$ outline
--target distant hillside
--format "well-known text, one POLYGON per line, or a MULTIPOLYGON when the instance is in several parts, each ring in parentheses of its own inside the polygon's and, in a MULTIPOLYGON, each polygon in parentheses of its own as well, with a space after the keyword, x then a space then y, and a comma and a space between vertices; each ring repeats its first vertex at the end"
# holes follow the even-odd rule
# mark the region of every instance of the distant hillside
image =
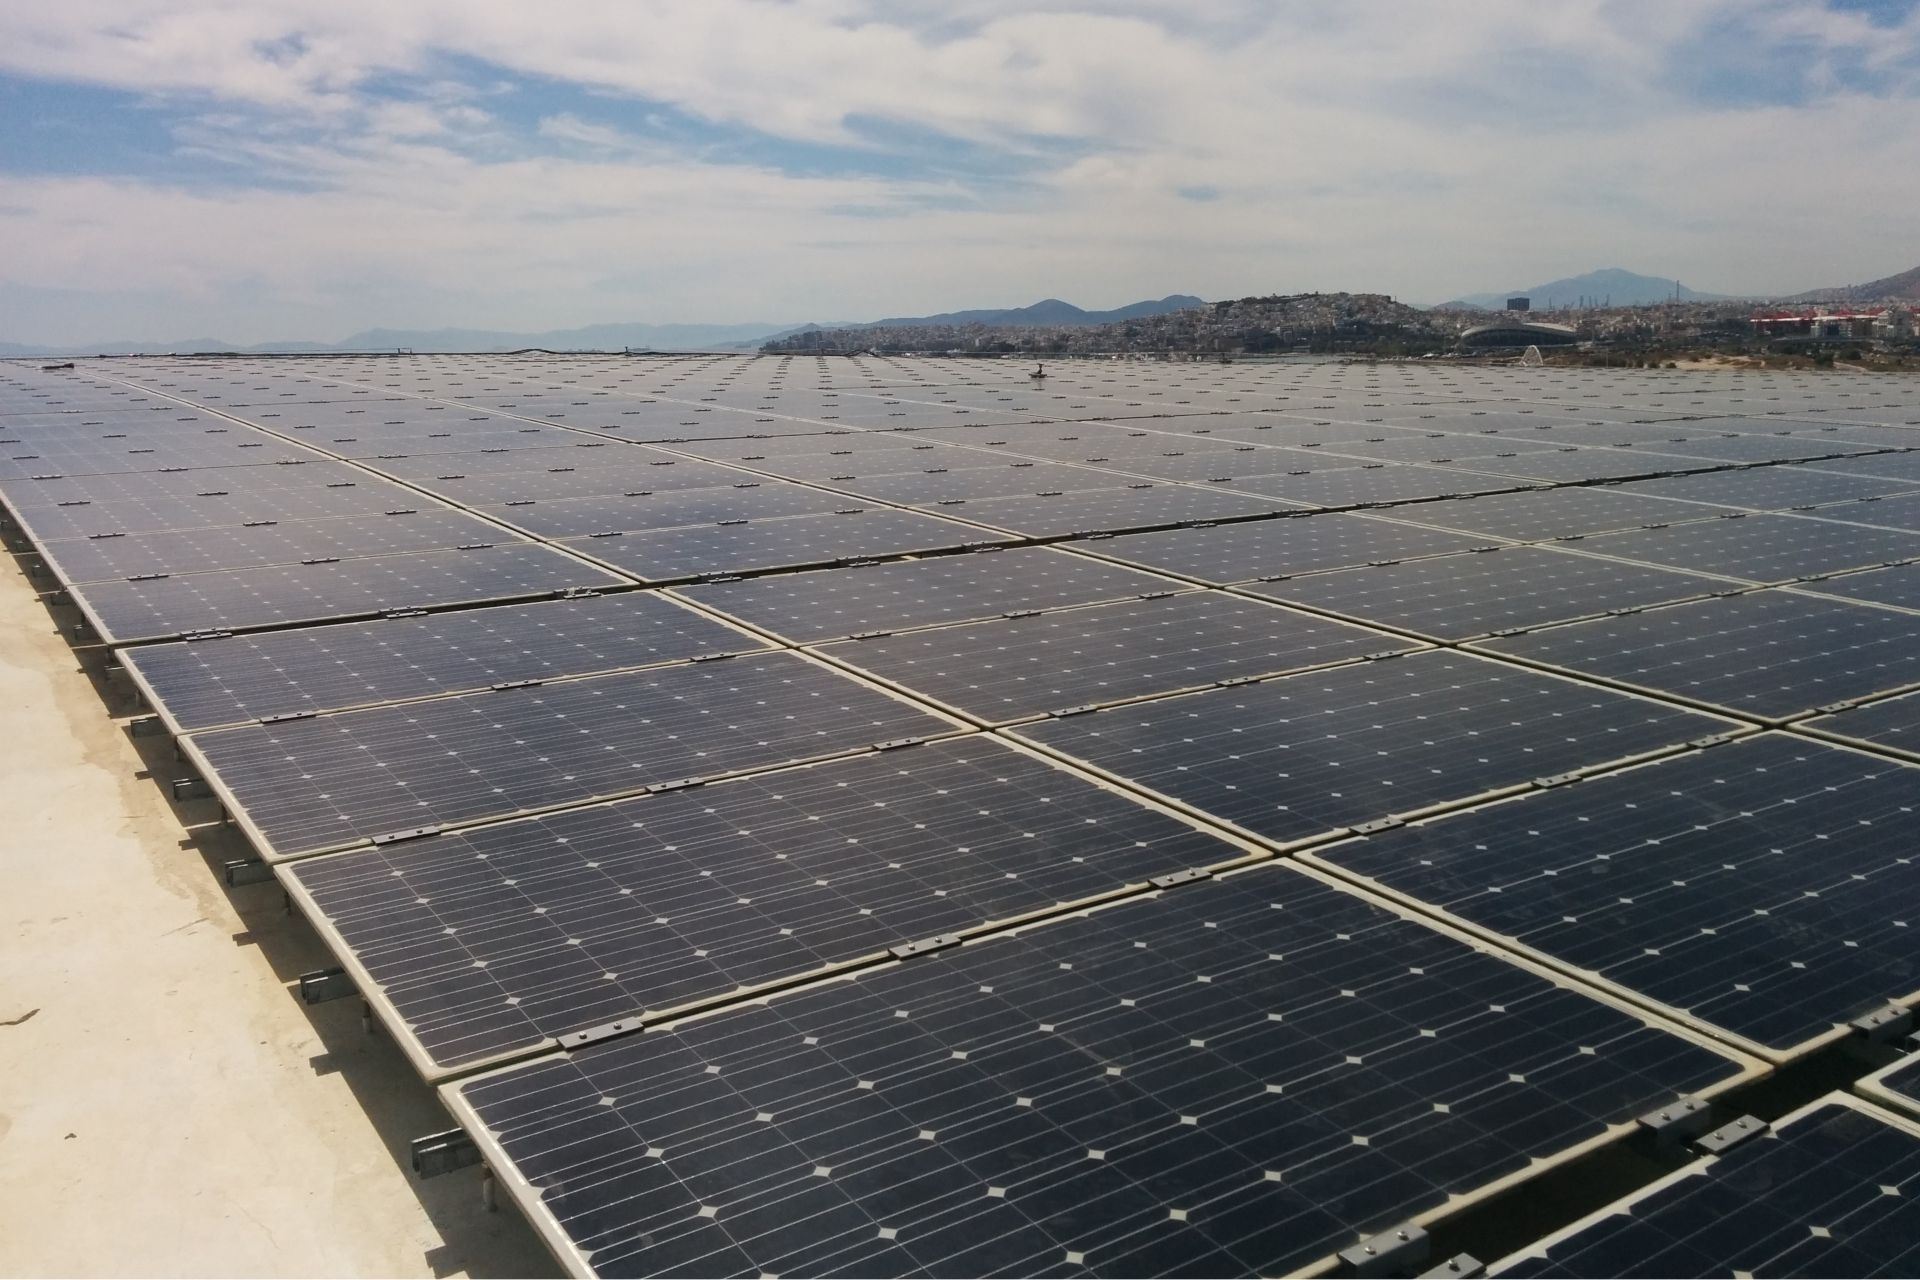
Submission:
POLYGON ((1793 296, 1786 300, 1794 302, 1862 302, 1896 300, 1920 303, 1920 266, 1911 270, 1863 284, 1815 290, 1793 296))
POLYGON ((1162 299, 1142 301, 1107 311, 1089 311, 1053 297, 1021 308, 972 310, 918 317, 895 317, 849 327, 872 328, 880 327, 985 325, 997 327, 1098 325, 1163 314, 1205 305, 1203 299, 1188 295, 1171 295, 1162 299))
POLYGON ((1728 296, 1692 290, 1674 280, 1640 275, 1616 267, 1509 290, 1468 295, 1440 305, 1443 309, 1503 309, 1509 296, 1528 296, 1534 309, 1576 306, 1585 298, 1588 305, 1639 306, 1669 301, 1712 301, 1728 296))
POLYGON ((613 323, 558 330, 524 332, 450 328, 432 330, 368 329, 336 342, 286 341, 243 346, 212 338, 143 342, 117 341, 75 345, 0 343, 0 357, 222 352, 257 354, 409 349, 420 352, 505 351, 533 348, 560 350, 676 350, 755 349, 765 340, 823 328, 841 329, 939 325, 1088 326, 1164 314, 1205 304, 1197 297, 1174 295, 1162 299, 1138 302, 1110 311, 1091 312, 1054 298, 1021 308, 956 312, 920 318, 892 318, 869 322, 832 321, 825 324, 669 324, 613 323))
POLYGON ((1379 294, 1316 293, 1227 300, 1097 324, 1036 326, 1031 323, 936 322, 803 330, 770 340, 763 349, 771 352, 876 350, 881 352, 955 350, 994 354, 1078 354, 1124 352, 1280 352, 1303 347, 1325 350, 1348 349, 1382 341, 1431 345, 1431 339, 1453 337, 1454 324, 1379 294))

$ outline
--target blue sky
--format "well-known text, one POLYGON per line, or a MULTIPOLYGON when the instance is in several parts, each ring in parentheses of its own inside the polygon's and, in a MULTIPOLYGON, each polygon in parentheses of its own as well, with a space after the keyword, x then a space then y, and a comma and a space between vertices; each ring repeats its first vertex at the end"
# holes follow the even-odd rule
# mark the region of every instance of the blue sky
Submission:
POLYGON ((371 326, 539 329, 609 321, 793 322, 1024 303, 1049 294, 1100 307, 1178 291, 1214 297, 1310 289, 1371 289, 1425 302, 1618 264, 1720 292, 1802 289, 1894 273, 1920 261, 1920 12, 1914 0, 1477 0, 1470 4, 1127 0, 1101 5, 991 0, 549 0, 74 0, 0 8, 0 341, 334 338, 371 326))

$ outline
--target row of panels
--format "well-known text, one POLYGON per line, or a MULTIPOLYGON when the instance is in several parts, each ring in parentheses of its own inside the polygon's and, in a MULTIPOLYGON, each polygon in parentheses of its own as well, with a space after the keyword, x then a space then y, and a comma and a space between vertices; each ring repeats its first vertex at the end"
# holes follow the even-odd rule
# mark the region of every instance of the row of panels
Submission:
MULTIPOLYGON (((1318 1268, 1374 1230, 1441 1217, 1630 1131, 1636 1117, 1687 1096, 1710 1099, 1835 1040, 1861 1015, 1920 996, 1900 905, 1916 896, 1902 832, 1920 793, 1917 767, 1851 746, 1847 720, 1899 705, 1913 680, 1901 522, 1855 518, 1909 487, 1886 451, 1847 462, 1757 429, 1767 456, 1822 458, 1679 479, 1430 501, 1380 514, 1277 518, 639 591, 609 572, 608 594, 122 648, 119 657, 381 1016, 570 1270, 595 1274, 1260 1274, 1318 1268)), ((690 401, 747 393, 971 404, 1018 398, 969 362, 534 362, 481 358, 326 370, 541 418, 607 391, 690 401)), ((1432 441, 1427 414, 1495 417, 1488 370, 1076 368, 1078 401, 1270 395, 1413 423, 1355 447, 1432 441)), ((1590 394, 1656 417, 1703 391, 1525 370, 1512 431, 1559 396, 1570 427, 1590 394)), ((198 392, 347 406, 361 388, 292 366, 197 366, 198 392)), ((626 542, 613 501, 535 516, 549 499, 451 502, 558 545, 626 542)), ((466 454, 478 477, 573 476, 525 464, 564 447, 466 454)), ((1825 399, 1796 409, 1895 432, 1903 409, 1825 399)), ((880 472, 899 500, 945 491, 932 468, 880 472)), ((1219 493, 1198 475, 1121 493, 1219 493)), ((335 561, 353 571, 439 553, 396 552, 335 561)), ((850 438, 782 434, 783 458, 850 438)), ((162 609, 191 581, 210 572, 145 583, 162 609)), ((714 465, 675 448, 655 472, 714 465)), ((1769 379, 1723 401, 1793 392, 1769 379)), ((748 525, 797 524, 833 514, 797 511, 748 525)), ((716 458, 733 478, 767 459, 716 458)), ((1103 464, 1037 454, 1033 468, 1103 464)))

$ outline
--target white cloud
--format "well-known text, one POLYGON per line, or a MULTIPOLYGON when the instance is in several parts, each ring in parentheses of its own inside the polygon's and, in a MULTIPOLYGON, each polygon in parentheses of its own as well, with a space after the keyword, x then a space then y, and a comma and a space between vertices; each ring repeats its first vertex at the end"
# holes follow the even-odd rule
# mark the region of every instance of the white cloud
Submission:
POLYGON ((1796 0, 1479 0, 1474 4, 1107 3, 896 0, 579 0, 535 6, 501 0, 71 0, 0 7, 0 71, 139 91, 176 116, 181 146, 257 180, 207 189, 145 170, 87 178, 10 175, 0 234, 36 250, 0 259, 0 286, 31 295, 44 314, 8 322, 18 335, 55 339, 179 332, 166 298, 237 339, 288 335, 277 314, 338 334, 373 322, 531 328, 615 319, 798 320, 1025 301, 1049 293, 1104 306, 1177 289, 1218 296, 1291 288, 1378 288, 1427 300, 1617 263, 1713 289, 1794 289, 1906 268, 1920 154, 1920 16, 1891 27, 1796 0), (909 152, 891 167, 867 120, 963 140, 972 173, 1005 163, 999 179, 943 177, 909 152), (823 176, 792 158, 784 172, 767 137, 858 148, 893 177, 823 176), (552 109, 518 128, 504 121, 515 83, 561 83, 602 96, 606 112, 552 109), (757 142, 749 152, 664 141, 662 106, 757 142), (1730 67, 1748 76, 1748 94, 1706 92, 1730 67))

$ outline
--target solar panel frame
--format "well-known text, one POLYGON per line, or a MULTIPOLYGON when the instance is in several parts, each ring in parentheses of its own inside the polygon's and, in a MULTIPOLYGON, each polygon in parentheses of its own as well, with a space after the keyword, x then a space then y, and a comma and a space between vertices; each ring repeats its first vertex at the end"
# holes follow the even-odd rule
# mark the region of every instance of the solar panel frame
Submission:
MULTIPOLYGON (((1382 928, 1403 931, 1405 937, 1434 948, 1462 947, 1454 954, 1475 965, 1491 957, 1469 939, 1446 926, 1414 917, 1393 905, 1340 884, 1311 869, 1269 861, 1217 877, 1191 888, 1164 890, 1103 905, 992 936, 924 960, 910 960, 860 974, 830 978, 775 999, 768 1007, 774 1011, 796 1009, 795 1001, 809 998, 824 999, 849 983, 857 985, 879 977, 898 981, 915 976, 914 964, 939 965, 945 957, 960 956, 972 961, 969 950, 999 945, 1004 949, 1046 943, 1049 937, 1064 940, 1067 930, 1108 924, 1111 913, 1141 910, 1181 902, 1177 895, 1216 886, 1231 886, 1252 876, 1265 876, 1268 893, 1332 894, 1344 909, 1372 911, 1382 928)), ((636 1043, 632 1038, 580 1049, 572 1056, 543 1058, 441 1084, 440 1097, 463 1129, 474 1139, 489 1167, 569 1274, 583 1277, 599 1275, 586 1251, 576 1243, 506 1143, 488 1125, 475 1094, 537 1070, 576 1070, 575 1063, 615 1054, 636 1043)), ((1693 1095, 1709 1099, 1741 1085, 1764 1071, 1756 1062, 1683 1028, 1673 1027, 1522 960, 1501 958, 1487 976, 1500 973, 1502 984, 1544 982, 1541 991, 1551 990, 1553 1000, 1582 1000, 1586 1006, 1619 1018, 1622 1027, 1635 1023, 1646 1032, 1667 1036, 1690 1050, 1721 1060, 1731 1071, 1727 1076, 1693 1087, 1693 1095)), ((1384 1216, 1428 1227, 1538 1175, 1620 1140, 1634 1128, 1631 1119, 1623 1115, 1620 1121, 1548 1155, 1539 1156, 1441 1203, 1408 1207, 1404 1216, 1372 1211, 1376 1220, 1384 1216)), ((646 1035, 697 1035, 707 1044, 724 1031, 724 1018, 743 1015, 745 1009, 735 1008, 670 1024, 646 1035)), ((1260 1273, 1320 1274, 1335 1267, 1334 1250, 1355 1241, 1343 1234, 1327 1242, 1321 1255, 1291 1257, 1260 1273)), ((1085 1268, 1057 1263, 1045 1271, 1063 1274, 1105 1274, 1097 1261, 1085 1268)), ((875 1272, 875 1266, 856 1262, 852 1269, 861 1274, 875 1272)), ((1092 1061, 1100 1056, 1090 1043, 1087 1049, 1074 1048, 1092 1061)), ((984 1268, 977 1264, 952 1274, 980 1274, 984 1268)), ((935 1263, 923 1263, 932 1275, 948 1274, 935 1263)), ((1490 1037, 1489 1045, 1505 1043, 1505 1037, 1490 1037)), ((1017 1274, 1035 1274, 1030 1263, 1017 1274)), ((1234 932, 1228 929, 1220 941, 1226 942, 1234 932)), ((1078 1014, 1062 1004, 1062 1013, 1078 1014)), ((1133 1275, 1140 1267, 1118 1273, 1133 1275)))
POLYGON ((1856 1091, 1868 1100, 1913 1119, 1920 1119, 1920 1040, 1910 1035, 1906 1042, 1917 1050, 1860 1079, 1855 1086, 1856 1091))

